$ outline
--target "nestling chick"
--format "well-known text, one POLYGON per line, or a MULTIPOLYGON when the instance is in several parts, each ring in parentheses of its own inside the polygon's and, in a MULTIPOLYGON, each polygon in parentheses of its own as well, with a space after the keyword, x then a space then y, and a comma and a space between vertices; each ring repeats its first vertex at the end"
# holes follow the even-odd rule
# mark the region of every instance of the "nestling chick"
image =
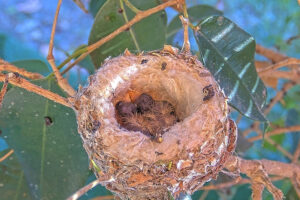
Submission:
POLYGON ((150 95, 143 93, 133 102, 135 103, 119 101, 116 105, 116 109, 119 120, 120 125, 128 130, 133 131, 139 131, 155 140, 156 141, 161 142, 163 133, 167 130, 167 128, 173 125, 179 121, 176 115, 175 109, 173 105, 166 101, 155 101, 150 95))
POLYGON ((150 95, 144 93, 140 95, 134 102, 136 104, 138 111, 138 112, 143 113, 147 111, 151 110, 155 102, 154 101, 150 95))
POLYGON ((116 107, 117 114, 121 117, 131 116, 132 115, 137 112, 137 108, 136 105, 130 102, 119 101, 116 105, 115 107, 116 107))

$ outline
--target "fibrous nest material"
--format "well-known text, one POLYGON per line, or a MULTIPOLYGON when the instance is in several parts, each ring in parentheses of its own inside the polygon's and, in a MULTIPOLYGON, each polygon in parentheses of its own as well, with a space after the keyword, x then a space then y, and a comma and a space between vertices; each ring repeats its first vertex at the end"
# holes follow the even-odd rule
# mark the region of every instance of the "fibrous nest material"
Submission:
POLYGON ((206 182, 216 177, 235 148, 237 133, 235 124, 228 116, 227 100, 219 86, 210 73, 195 57, 185 53, 181 53, 175 48, 168 46, 164 50, 135 55, 128 52, 118 57, 106 60, 99 70, 89 78, 89 82, 87 86, 79 90, 74 105, 77 114, 78 128, 85 149, 93 164, 91 166, 99 179, 107 178, 101 183, 107 188, 122 199, 168 199, 170 194, 176 197, 182 192, 190 194, 197 190, 206 182))

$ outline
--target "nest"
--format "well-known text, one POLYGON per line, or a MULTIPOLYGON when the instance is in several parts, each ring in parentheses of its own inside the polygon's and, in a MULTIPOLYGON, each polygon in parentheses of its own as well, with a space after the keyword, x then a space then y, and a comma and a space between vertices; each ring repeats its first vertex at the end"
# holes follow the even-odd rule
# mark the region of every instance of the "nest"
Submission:
POLYGON ((178 52, 176 48, 168 47, 161 51, 151 52, 134 56, 128 52, 118 57, 106 60, 100 69, 89 78, 89 84, 78 91, 74 105, 77 115, 78 129, 83 141, 83 145, 90 159, 94 163, 91 167, 104 186, 122 199, 169 199, 169 194, 177 197, 182 191, 191 194, 202 186, 206 182, 216 177, 235 148, 237 133, 235 124, 228 116, 227 99, 209 71, 193 56, 178 52))

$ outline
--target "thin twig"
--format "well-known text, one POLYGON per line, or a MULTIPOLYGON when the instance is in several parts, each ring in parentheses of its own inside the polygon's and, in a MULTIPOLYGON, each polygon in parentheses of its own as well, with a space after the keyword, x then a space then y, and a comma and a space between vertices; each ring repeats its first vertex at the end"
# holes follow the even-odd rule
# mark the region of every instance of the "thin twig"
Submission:
MULTIPOLYGON (((199 190, 208 190, 206 191, 213 190, 217 190, 231 187, 235 185, 250 184, 252 180, 244 178, 242 180, 241 178, 238 182, 234 180, 235 181, 231 181, 227 182, 214 185, 202 186, 204 187, 199 188, 199 190)), ((286 177, 272 177, 271 179, 272 181, 276 181, 284 179, 286 177)))
POLYGON ((14 150, 13 149, 11 150, 2 157, 0 158, 0 162, 2 162, 6 159, 12 154, 14 153, 14 150))
POLYGON ((292 179, 291 177, 291 182, 296 192, 298 197, 300 198, 300 175, 295 173, 295 175, 292 179))
POLYGON ((287 40, 286 41, 287 44, 291 44, 294 40, 300 39, 300 35, 296 35, 291 37, 287 40))
POLYGON ((298 141, 298 144, 293 156, 292 162, 295 163, 297 163, 299 159, 300 155, 300 141, 298 141))
POLYGON ((44 78, 44 76, 38 73, 30 72, 26 71, 25 69, 19 68, 13 65, 6 62, 2 64, 1 62, 0 67, 0 72, 3 71, 11 72, 15 72, 21 75, 22 76, 33 80, 40 79, 44 78))
POLYGON ((268 137, 265 137, 265 141, 269 142, 271 145, 272 145, 285 156, 291 160, 293 159, 293 155, 287 151, 282 147, 278 144, 272 139, 268 137))
POLYGON ((293 86, 297 84, 298 83, 290 81, 286 83, 285 83, 281 89, 282 90, 278 91, 276 95, 270 102, 267 106, 265 110, 264 109, 264 114, 266 115, 270 112, 274 105, 278 103, 286 94, 288 90, 290 90, 293 86))
POLYGON ((2 107, 2 103, 4 99, 4 97, 7 91, 8 81, 8 76, 6 75, 4 82, 4 83, 0 92, 0 110, 2 107))
POLYGON ((74 62, 69 64, 66 69, 63 70, 62 75, 64 75, 66 73, 76 65, 87 56, 90 54, 88 52, 84 52, 86 53, 81 54, 74 62))
POLYGON ((66 199, 69 200, 76 200, 88 191, 93 188, 99 184, 100 184, 101 181, 98 179, 96 179, 96 180, 90 183, 79 190, 71 196, 66 199))
POLYGON ((84 13, 88 13, 88 11, 85 7, 83 3, 82 4, 81 0, 73 0, 73 1, 84 13))
MULTIPOLYGON (((285 127, 281 128, 277 128, 274 130, 266 133, 264 137, 268 137, 275 135, 283 134, 289 132, 299 132, 300 130, 300 125, 296 125, 296 126, 285 127)), ((262 139, 263 137, 262 135, 257 135, 259 136, 255 136, 248 139, 249 142, 254 142, 254 141, 262 139)))
POLYGON ((182 51, 186 53, 190 53, 190 45, 188 31, 189 23, 189 19, 188 15, 187 8, 185 0, 182 2, 184 2, 182 6, 183 6, 183 15, 185 16, 179 16, 180 19, 184 29, 184 40, 183 44, 182 51))
POLYGON ((188 19, 183 17, 184 16, 179 16, 181 21, 184 28, 184 40, 183 44, 182 51, 186 53, 190 53, 190 45, 188 33, 188 19))
POLYGON ((95 50, 121 33, 132 26, 133 25, 138 22, 145 18, 170 6, 175 5, 179 2, 181 2, 182 1, 174 0, 170 0, 157 6, 153 8, 137 13, 135 17, 133 18, 127 23, 120 27, 116 30, 110 34, 104 37, 103 38, 87 47, 88 51, 77 58, 74 62, 70 64, 68 68, 71 69, 74 65, 82 60, 88 55, 95 50))
MULTIPOLYGON (((296 83, 297 82, 288 81, 290 82, 285 83, 280 91, 278 91, 276 95, 270 102, 266 107, 264 111, 265 116, 266 115, 270 112, 274 105, 276 105, 285 95, 287 91, 293 87, 296 83)), ((254 122, 250 128, 246 130, 243 131, 243 135, 246 137, 247 135, 253 131, 254 131, 258 132, 260 123, 258 122, 254 122)))
POLYGON ((239 123, 241 120, 243 116, 243 115, 239 113, 239 115, 236 121, 235 120, 236 124, 240 124, 239 123))
POLYGON ((49 99, 54 101, 60 104, 64 105, 68 107, 71 107, 70 103, 64 98, 59 95, 48 90, 42 88, 29 82, 29 81, 21 77, 16 74, 12 73, 8 73, 7 75, 1 74, 0 75, 0 82, 4 82, 6 79, 7 76, 8 78, 8 82, 16 86, 20 87, 29 91, 30 92, 32 92, 49 99))
POLYGON ((259 74, 261 78, 267 77, 266 78, 278 79, 276 80, 281 79, 285 79, 293 81, 296 81, 300 79, 300 74, 299 72, 289 71, 283 71, 275 70, 269 73, 259 74))
POLYGON ((299 65, 300 63, 300 59, 294 58, 288 58, 284 60, 283 60, 268 67, 258 70, 259 75, 263 75, 270 72, 270 71, 278 69, 278 68, 290 65, 299 65))
POLYGON ((288 57, 282 54, 272 50, 264 47, 260 45, 257 44, 256 47, 256 53, 260 54, 264 56, 274 63, 276 63, 285 59, 288 58, 288 57))
POLYGON ((59 0, 57 6, 55 15, 52 28, 50 40, 49 45, 49 47, 47 59, 57 79, 57 81, 60 87, 70 96, 74 96, 76 92, 75 91, 69 84, 66 79, 63 78, 56 66, 55 61, 53 54, 54 39, 57 22, 59 12, 62 1, 63 0, 59 0))

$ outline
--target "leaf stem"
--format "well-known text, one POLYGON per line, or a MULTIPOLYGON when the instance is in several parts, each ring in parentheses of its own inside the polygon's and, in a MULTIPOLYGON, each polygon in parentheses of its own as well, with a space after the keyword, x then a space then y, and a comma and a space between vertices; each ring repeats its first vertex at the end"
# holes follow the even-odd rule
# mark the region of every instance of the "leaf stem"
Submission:
POLYGON ((138 13, 142 11, 140 10, 133 5, 133 4, 128 1, 130 0, 123 0, 121 1, 125 1, 124 2, 128 8, 130 8, 133 12, 137 14, 138 13))
MULTIPOLYGON (((79 50, 78 50, 73 53, 62 62, 57 68, 59 71, 62 68, 73 59, 78 57, 84 53, 87 52, 87 47, 83 48, 79 50)), ((52 72, 52 73, 48 75, 48 77, 52 77, 54 74, 54 72, 52 72)), ((62 72, 62 76, 64 73, 65 72, 62 72)))
POLYGON ((13 85, 17 86, 26 90, 37 94, 51 100, 68 107, 72 107, 68 100, 61 96, 48 90, 42 88, 38 86, 33 84, 27 80, 13 73, 8 73, 7 76, 3 74, 0 73, 0 82, 4 82, 6 80, 13 85), (8 76, 8 80, 7 78, 8 76))
MULTIPOLYGON (((137 41, 136 38, 136 37, 132 29, 129 29, 130 34, 135 45, 139 53, 141 51, 137 41)), ((121 0, 120 1, 120 5, 122 10, 123 8, 123 14, 122 12, 125 22, 128 23, 128 19, 123 3, 123 1, 126 3, 126 2, 125 0, 121 0)))

